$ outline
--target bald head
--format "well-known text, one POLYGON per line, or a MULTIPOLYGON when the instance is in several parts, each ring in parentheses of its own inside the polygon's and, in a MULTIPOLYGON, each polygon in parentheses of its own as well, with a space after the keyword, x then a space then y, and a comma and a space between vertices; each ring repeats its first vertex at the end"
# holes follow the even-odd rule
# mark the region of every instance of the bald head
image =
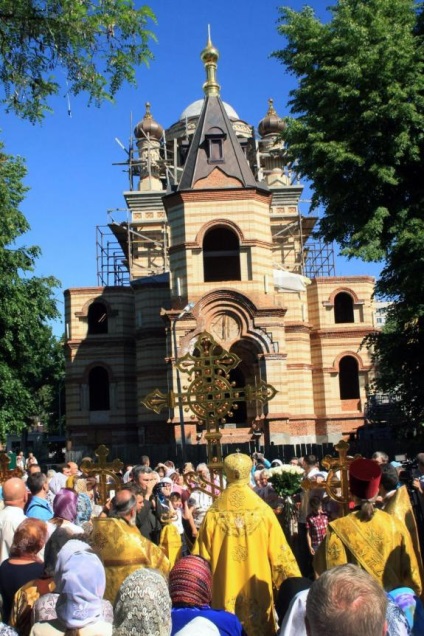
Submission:
POLYGON ((27 491, 24 482, 19 478, 9 478, 3 485, 3 498, 6 506, 12 506, 19 507, 23 509, 27 500, 27 491))
POLYGON ((131 523, 135 522, 136 506, 137 502, 136 498, 132 492, 126 489, 122 489, 116 493, 115 497, 112 499, 109 516, 112 517, 121 518, 131 523))
POLYGON ((69 470, 69 475, 72 476, 77 475, 79 471, 78 466, 76 463, 71 461, 67 463, 67 467, 69 470))

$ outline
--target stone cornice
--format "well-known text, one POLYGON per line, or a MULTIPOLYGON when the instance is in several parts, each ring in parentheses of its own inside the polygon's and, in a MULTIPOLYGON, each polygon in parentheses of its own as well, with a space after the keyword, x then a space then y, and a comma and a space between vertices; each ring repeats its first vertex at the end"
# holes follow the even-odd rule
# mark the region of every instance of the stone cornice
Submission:
POLYGON ((106 334, 99 334, 97 335, 90 335, 80 339, 74 338, 70 339, 65 342, 65 345, 71 349, 92 348, 99 348, 99 345, 107 345, 108 347, 114 345, 120 345, 120 348, 125 347, 130 347, 134 346, 135 340, 135 336, 128 336, 124 338, 122 336, 106 334))
POLYGON ((286 321, 284 327, 285 325, 285 330, 286 334, 303 332, 304 333, 310 334, 312 330, 312 326, 308 323, 296 322, 290 322, 286 321))
MULTIPOLYGON (((176 253, 180 251, 193 250, 202 250, 202 245, 194 241, 186 241, 169 247, 169 253, 176 253)), ((264 241, 252 239, 246 240, 240 240, 240 249, 247 247, 260 247, 268 249, 272 249, 273 245, 272 243, 264 241)))
POLYGON ((332 327, 321 329, 313 329, 311 333, 311 339, 321 339, 360 338, 362 339, 371 333, 376 331, 374 327, 364 327, 358 328, 357 326, 354 328, 348 328, 344 327, 339 329, 332 327))
POLYGON ((257 200, 259 202, 264 203, 269 205, 270 200, 272 196, 270 192, 263 191, 252 187, 253 188, 240 188, 210 189, 194 190, 169 194, 164 197, 164 202, 165 206, 168 211, 174 207, 192 202, 225 201, 257 200))

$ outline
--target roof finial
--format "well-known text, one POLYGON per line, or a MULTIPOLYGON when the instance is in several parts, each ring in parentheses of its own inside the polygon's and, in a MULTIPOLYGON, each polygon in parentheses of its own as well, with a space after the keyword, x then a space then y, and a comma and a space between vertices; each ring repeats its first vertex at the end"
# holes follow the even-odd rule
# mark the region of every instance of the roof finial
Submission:
POLYGON ((203 85, 203 89, 206 96, 219 96, 220 86, 217 82, 216 77, 217 62, 219 58, 219 51, 212 45, 210 30, 210 25, 208 25, 208 39, 206 47, 201 54, 201 58, 205 66, 207 76, 207 80, 203 85))
POLYGON ((146 111, 144 117, 144 119, 152 119, 151 108, 151 104, 148 102, 146 102, 145 105, 146 111))
POLYGON ((274 102, 273 98, 269 98, 268 101, 268 108, 267 115, 275 115, 277 114, 274 107, 274 102))

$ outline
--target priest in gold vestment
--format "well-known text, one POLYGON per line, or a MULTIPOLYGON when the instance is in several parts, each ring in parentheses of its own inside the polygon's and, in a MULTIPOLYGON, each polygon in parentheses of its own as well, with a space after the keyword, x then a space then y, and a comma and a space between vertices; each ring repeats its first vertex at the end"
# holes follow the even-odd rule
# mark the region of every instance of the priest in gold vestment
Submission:
POLYGON ((247 455, 237 453, 229 456, 224 460, 224 468, 228 484, 225 490, 215 501, 208 511, 200 528, 193 552, 209 561, 213 577, 213 587, 212 608, 223 609, 235 613, 240 620, 248 636, 274 636, 277 630, 273 609, 273 595, 285 578, 301 576, 296 560, 274 513, 270 507, 258 497, 249 486, 250 474, 252 463, 247 455))
POLYGON ((418 562, 422 587, 424 584, 424 571, 418 529, 413 508, 411 502, 407 485, 400 485, 397 470, 389 464, 382 467, 382 476, 380 484, 380 496, 382 496, 382 509, 405 525, 409 533, 418 562))
POLYGON ((379 465, 369 459, 357 459, 349 465, 349 487, 354 500, 358 505, 358 509, 347 515, 330 523, 327 530, 327 534, 314 556, 314 569, 318 575, 334 566, 350 563, 360 566, 375 578, 388 591, 401 587, 411 587, 419 597, 422 590, 418 563, 410 537, 404 525, 395 518, 383 511, 374 508, 374 502, 378 494, 381 472, 379 465))
POLYGON ((93 519, 92 547, 101 559, 105 568, 106 576, 106 589, 103 597, 113 604, 120 586, 128 575, 142 567, 154 568, 159 570, 167 576, 170 569, 169 561, 161 549, 143 536, 135 525, 136 505, 136 500, 130 491, 120 490, 112 501, 111 510, 113 517, 93 519))

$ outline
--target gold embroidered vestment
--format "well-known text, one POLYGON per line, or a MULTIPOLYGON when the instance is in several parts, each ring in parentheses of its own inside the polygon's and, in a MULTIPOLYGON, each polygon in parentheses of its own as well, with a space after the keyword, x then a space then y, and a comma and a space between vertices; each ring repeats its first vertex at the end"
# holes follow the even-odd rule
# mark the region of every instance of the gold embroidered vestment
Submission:
POLYGON ((301 575, 296 561, 275 515, 271 508, 258 497, 247 484, 230 483, 207 512, 192 553, 201 555, 210 562, 213 576, 213 597, 212 606, 217 609, 223 609, 237 614, 249 636, 270 636, 276 633, 273 611, 273 589, 277 590, 285 578, 301 575))
POLYGON ((401 587, 411 587, 419 596, 421 592, 421 583, 418 563, 409 534, 403 524, 382 510, 376 510, 371 520, 363 522, 360 518, 360 512, 356 511, 329 524, 326 537, 322 542, 314 558, 314 568, 318 575, 335 566, 347 563, 353 563, 361 567, 368 572, 388 591, 401 587))

